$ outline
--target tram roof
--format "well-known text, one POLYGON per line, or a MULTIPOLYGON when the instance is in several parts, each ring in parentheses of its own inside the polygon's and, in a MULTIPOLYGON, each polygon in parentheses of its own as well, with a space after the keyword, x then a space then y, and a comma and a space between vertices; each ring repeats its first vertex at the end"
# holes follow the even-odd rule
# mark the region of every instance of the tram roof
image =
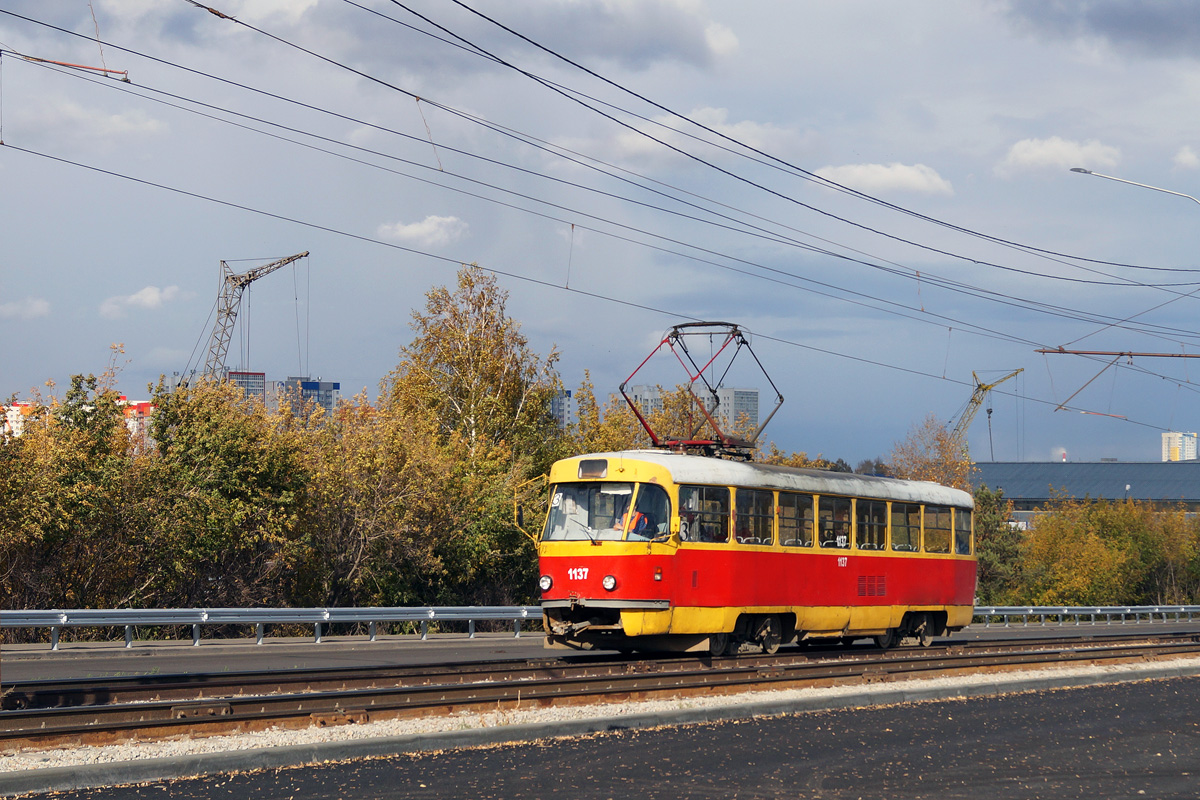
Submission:
POLYGON ((579 459, 630 459, 658 465, 668 470, 675 482, 755 487, 821 494, 832 494, 972 508, 974 499, 970 493, 931 482, 905 480, 875 476, 736 461, 712 457, 682 454, 661 450, 633 450, 582 455, 579 459))

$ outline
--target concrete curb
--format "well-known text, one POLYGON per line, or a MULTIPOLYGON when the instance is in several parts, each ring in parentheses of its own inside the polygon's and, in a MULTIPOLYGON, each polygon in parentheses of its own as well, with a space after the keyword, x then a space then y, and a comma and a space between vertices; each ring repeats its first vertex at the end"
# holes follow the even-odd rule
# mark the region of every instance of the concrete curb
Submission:
POLYGON ((1200 676, 1200 662, 1185 665, 1149 664, 1140 669, 1110 674, 1078 675, 1025 675, 973 685, 909 687, 902 686, 844 696, 819 696, 790 700, 770 700, 713 707, 638 714, 616 718, 600 718, 471 729, 458 731, 330 742, 153 759, 0 773, 0 795, 37 794, 233 772, 285 767, 425 751, 473 747, 606 732, 703 723, 905 703, 994 696, 1013 693, 1200 676))

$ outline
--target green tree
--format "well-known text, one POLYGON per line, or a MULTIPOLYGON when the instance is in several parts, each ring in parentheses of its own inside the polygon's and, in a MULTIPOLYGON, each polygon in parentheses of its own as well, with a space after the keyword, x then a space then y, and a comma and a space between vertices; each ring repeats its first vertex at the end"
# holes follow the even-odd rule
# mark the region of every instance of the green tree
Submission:
POLYGON ((1011 524, 1012 502, 1004 498, 1002 489, 993 490, 981 485, 974 491, 974 529, 978 571, 977 596, 981 605, 1002 605, 1019 602, 1018 593, 1020 582, 1022 532, 1011 524))

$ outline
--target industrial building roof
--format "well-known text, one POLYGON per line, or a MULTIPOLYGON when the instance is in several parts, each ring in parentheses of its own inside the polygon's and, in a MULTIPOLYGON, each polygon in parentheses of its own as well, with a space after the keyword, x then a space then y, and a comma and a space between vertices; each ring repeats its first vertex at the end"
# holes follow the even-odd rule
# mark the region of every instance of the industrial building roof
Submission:
POLYGON ((1126 498, 1163 502, 1200 503, 1200 460, 1167 462, 978 462, 974 484, 1003 489, 1005 498, 1015 501, 1037 502, 1048 500, 1053 496, 1062 497, 1121 500, 1126 498))

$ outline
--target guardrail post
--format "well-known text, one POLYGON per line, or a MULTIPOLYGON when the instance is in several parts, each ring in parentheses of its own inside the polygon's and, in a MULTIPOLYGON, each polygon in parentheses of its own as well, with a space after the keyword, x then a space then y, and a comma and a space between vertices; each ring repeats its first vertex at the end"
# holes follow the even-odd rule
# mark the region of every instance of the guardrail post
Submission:
POLYGON ((132 626, 127 625, 124 626, 125 648, 128 649, 132 647, 132 626))
POLYGON ((322 631, 322 624, 318 622, 314 624, 314 643, 321 643, 322 631))
POLYGON ((420 637, 422 641, 426 641, 428 638, 428 620, 422 620, 420 624, 420 637))
POLYGON ((200 623, 192 623, 192 639, 193 641, 192 646, 199 646, 201 638, 200 623))
POLYGON ((374 643, 377 639, 377 625, 375 621, 370 621, 368 626, 369 630, 369 640, 374 643))
POLYGON ((476 631, 475 620, 471 619, 469 622, 469 638, 474 640, 476 631))
POLYGON ((521 620, 517 618, 514 622, 514 637, 519 638, 521 634, 521 620))
POLYGON ((262 645, 264 640, 265 623, 259 622, 255 624, 256 640, 256 645, 262 645))
POLYGON ((59 649, 60 629, 58 626, 51 626, 51 637, 52 651, 56 651, 59 649))

